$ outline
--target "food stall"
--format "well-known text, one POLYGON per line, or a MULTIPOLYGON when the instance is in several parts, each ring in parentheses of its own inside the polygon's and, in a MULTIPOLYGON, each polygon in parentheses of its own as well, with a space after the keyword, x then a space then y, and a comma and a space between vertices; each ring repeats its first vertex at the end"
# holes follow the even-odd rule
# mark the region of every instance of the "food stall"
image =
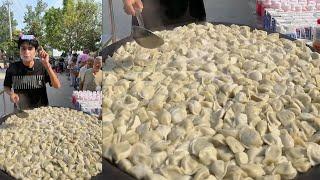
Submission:
POLYGON ((319 126, 316 122, 319 116, 319 79, 320 56, 309 46, 291 37, 245 26, 246 22, 240 20, 239 24, 213 22, 190 24, 155 32, 166 41, 163 46, 155 49, 144 49, 136 44, 132 38, 125 38, 107 47, 104 52, 106 57, 103 97, 103 134, 109 134, 103 138, 103 157, 108 160, 108 166, 104 171, 110 174, 108 178, 119 178, 128 174, 137 179, 171 179, 175 178, 196 179, 240 179, 261 177, 275 179, 316 179, 319 175, 319 162, 316 158, 319 154, 319 126), (300 152, 305 152, 295 157, 290 156, 300 152))

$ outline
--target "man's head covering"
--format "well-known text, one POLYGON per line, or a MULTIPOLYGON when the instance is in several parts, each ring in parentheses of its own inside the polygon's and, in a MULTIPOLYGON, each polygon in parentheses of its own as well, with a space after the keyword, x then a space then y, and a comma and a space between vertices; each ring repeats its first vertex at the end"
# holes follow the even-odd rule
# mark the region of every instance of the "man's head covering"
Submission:
POLYGON ((80 57, 80 61, 82 62, 86 62, 89 58, 89 55, 87 54, 82 54, 80 57))
POLYGON ((18 47, 20 50, 20 46, 25 42, 26 42, 35 47, 36 50, 39 46, 39 43, 37 39, 36 39, 34 35, 25 35, 21 34, 18 40, 18 47))

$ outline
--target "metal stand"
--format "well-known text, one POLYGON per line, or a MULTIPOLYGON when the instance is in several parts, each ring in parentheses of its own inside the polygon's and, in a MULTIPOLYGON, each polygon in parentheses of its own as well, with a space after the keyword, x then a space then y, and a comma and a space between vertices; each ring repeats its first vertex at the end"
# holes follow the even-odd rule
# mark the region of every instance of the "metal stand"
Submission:
POLYGON ((3 101, 2 100, 3 104, 4 114, 0 116, 1 117, 7 116, 6 115, 6 107, 5 94, 4 92, 6 91, 2 90, 0 92, 0 96, 2 93, 3 101))
POLYGON ((114 17, 113 5, 112 0, 109 0, 109 10, 110 14, 111 26, 111 33, 112 35, 110 39, 111 39, 113 44, 114 43, 116 42, 116 29, 114 17))

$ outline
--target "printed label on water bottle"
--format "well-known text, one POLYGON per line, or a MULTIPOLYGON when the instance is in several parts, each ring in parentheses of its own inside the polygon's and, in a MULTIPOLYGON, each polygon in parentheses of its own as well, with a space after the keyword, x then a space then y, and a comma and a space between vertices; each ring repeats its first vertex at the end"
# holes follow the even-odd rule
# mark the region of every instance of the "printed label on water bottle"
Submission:
POLYGON ((316 32, 315 37, 316 40, 320 40, 320 29, 318 28, 316 28, 316 32))
POLYGON ((311 27, 305 27, 305 29, 306 39, 311 40, 311 27))
POLYGON ((304 28, 300 28, 300 34, 301 32, 300 37, 302 39, 306 39, 306 33, 304 28))

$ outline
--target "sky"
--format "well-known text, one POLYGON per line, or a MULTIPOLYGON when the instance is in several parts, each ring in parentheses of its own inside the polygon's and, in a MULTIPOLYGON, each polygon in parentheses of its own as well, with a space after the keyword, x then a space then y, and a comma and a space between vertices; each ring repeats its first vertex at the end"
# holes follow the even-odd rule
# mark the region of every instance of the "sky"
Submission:
MULTIPOLYGON (((12 13, 13 11, 14 17, 17 21, 18 25, 17 27, 18 29, 22 29, 24 27, 23 18, 26 11, 26 5, 30 5, 34 7, 36 6, 37 0, 8 0, 12 2, 11 9, 12 13)), ((56 7, 54 8, 62 7, 63 1, 64 0, 45 0, 43 1, 47 3, 48 6, 47 7, 48 10, 50 7, 56 7)), ((7 0, 0 0, 0 5, 1 5, 7 0)), ((101 4, 101 0, 95 0, 96 2, 100 2, 101 4)))
MULTIPOLYGON (((18 25, 17 27, 18 29, 22 29, 24 27, 23 18, 26 11, 26 5, 30 5, 34 7, 36 6, 37 0, 8 0, 12 3, 10 8, 14 15, 14 17, 17 21, 18 25)), ((47 4, 48 5, 47 9, 49 9, 51 7, 62 7, 62 4, 63 0, 44 0, 47 4)), ((2 5, 6 0, 0 0, 0 4, 2 5)))

